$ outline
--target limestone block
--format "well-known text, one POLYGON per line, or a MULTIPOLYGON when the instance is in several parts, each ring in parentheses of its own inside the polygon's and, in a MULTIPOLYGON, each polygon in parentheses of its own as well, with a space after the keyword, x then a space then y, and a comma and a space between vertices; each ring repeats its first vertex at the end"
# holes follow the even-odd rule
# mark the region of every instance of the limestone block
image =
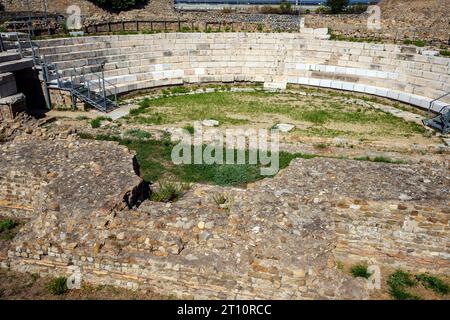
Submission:
POLYGON ((2 73, 4 74, 0 74, 0 98, 2 98, 13 95, 17 93, 17 88, 14 75, 11 73, 2 73))

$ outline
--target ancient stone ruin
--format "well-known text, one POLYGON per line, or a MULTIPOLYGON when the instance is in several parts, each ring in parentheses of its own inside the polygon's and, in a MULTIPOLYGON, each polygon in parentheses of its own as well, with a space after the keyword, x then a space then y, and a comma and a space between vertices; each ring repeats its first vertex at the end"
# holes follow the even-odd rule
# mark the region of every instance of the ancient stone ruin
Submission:
MULTIPOLYGON (((277 175, 249 184, 243 188, 195 184, 176 202, 161 203, 147 200, 154 187, 140 177, 140 168, 134 152, 117 142, 82 139, 76 129, 62 125, 39 122, 13 137, 0 142, 0 215, 27 221, 5 250, 0 251, 1 267, 17 271, 69 277, 78 274, 83 282, 174 294, 177 298, 268 299, 368 299, 370 294, 367 282, 344 273, 336 266, 338 261, 370 263, 385 267, 450 275, 450 253, 448 245, 450 233, 450 183, 447 147, 432 159, 401 164, 322 157, 311 159, 295 159, 277 175), (226 194, 226 204, 217 205, 214 194, 226 194)), ((303 85, 382 97, 436 112, 450 103, 450 95, 429 103, 450 91, 450 59, 438 56, 428 56, 419 48, 401 45, 345 42, 327 40, 326 30, 308 29, 300 33, 171 33, 136 35, 112 35, 41 40, 36 41, 40 58, 58 71, 47 83, 52 104, 70 106, 71 91, 60 84, 73 81, 73 70, 83 73, 85 83, 96 81, 92 74, 102 65, 108 88, 120 94, 166 86, 211 83, 260 83, 265 90, 284 90, 289 85, 303 85)), ((15 116, 21 109, 12 73, 1 68, 16 57, 5 53, 0 64, 0 121, 15 116)))

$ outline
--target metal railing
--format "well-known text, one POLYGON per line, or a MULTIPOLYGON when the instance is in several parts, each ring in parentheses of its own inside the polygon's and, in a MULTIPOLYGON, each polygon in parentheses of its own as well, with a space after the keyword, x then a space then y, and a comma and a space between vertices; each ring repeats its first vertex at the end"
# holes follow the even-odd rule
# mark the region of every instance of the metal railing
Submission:
POLYGON ((83 66, 79 72, 75 67, 70 77, 70 89, 73 95, 92 106, 106 113, 117 106, 117 87, 109 81, 105 79, 103 72, 100 76, 96 73, 85 74, 83 66), (87 76, 90 77, 88 80, 87 76))

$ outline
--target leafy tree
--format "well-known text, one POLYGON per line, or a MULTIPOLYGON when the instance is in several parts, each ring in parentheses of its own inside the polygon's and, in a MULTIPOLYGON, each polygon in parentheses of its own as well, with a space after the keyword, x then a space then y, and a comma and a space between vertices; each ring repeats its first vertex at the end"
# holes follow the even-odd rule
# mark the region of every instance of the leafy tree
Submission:
POLYGON ((290 2, 286 0, 284 0, 280 2, 280 10, 282 14, 287 14, 291 13, 292 9, 292 6, 290 2))
POLYGON ((335 14, 342 12, 349 4, 349 0, 327 0, 326 2, 326 6, 330 8, 332 13, 335 14))

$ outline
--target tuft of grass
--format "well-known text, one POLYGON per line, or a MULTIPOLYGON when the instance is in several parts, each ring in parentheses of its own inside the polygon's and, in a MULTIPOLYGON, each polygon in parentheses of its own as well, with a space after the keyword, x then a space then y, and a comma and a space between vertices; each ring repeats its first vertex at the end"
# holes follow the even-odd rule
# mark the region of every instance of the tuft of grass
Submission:
POLYGON ((368 270, 368 266, 365 264, 356 264, 358 265, 354 265, 350 270, 351 274, 355 277, 362 277, 368 279, 371 275, 371 274, 368 270))
POLYGON ((440 55, 447 57, 450 57, 450 51, 448 50, 441 50, 440 53, 440 55))
POLYGON ((90 121, 90 124, 92 128, 99 128, 101 124, 102 121, 112 121, 112 118, 103 116, 100 116, 90 121))
POLYGON ((430 289, 439 294, 444 295, 449 294, 450 292, 450 286, 441 279, 435 276, 433 276, 427 273, 423 273, 415 276, 416 279, 422 283, 426 288, 430 289))
POLYGON ((343 262, 338 260, 337 262, 336 260, 336 265, 337 269, 342 270, 344 269, 344 265, 343 262))
POLYGON ((161 202, 173 202, 179 199, 183 193, 183 189, 181 185, 177 183, 173 182, 160 182, 159 185, 159 190, 151 194, 150 198, 152 201, 161 202))
POLYGON ((85 120, 90 119, 86 116, 82 115, 81 116, 77 116, 76 119, 77 120, 85 120))
POLYGON ((413 287, 417 286, 417 282, 410 273, 401 270, 397 270, 390 275, 387 281, 389 288, 389 293, 394 299, 401 300, 419 300, 420 297, 412 294, 407 291, 407 289, 413 287))
POLYGON ((68 291, 67 282, 67 278, 63 277, 59 277, 54 279, 48 284, 48 289, 51 294, 56 295, 62 295, 68 291))
POLYGON ((325 143, 317 143, 319 144, 315 144, 314 147, 318 149, 324 149, 328 147, 329 146, 325 143))
POLYGON ((220 207, 225 204, 228 200, 227 196, 223 194, 220 193, 213 196, 213 198, 217 206, 220 207))
POLYGON ((193 135, 195 131, 194 125, 193 127, 191 124, 188 124, 184 126, 183 129, 189 132, 189 134, 193 135))
POLYGON ((134 128, 126 131, 125 134, 126 135, 133 137, 137 139, 146 140, 144 139, 149 139, 153 136, 148 132, 140 129, 136 129, 134 128))

